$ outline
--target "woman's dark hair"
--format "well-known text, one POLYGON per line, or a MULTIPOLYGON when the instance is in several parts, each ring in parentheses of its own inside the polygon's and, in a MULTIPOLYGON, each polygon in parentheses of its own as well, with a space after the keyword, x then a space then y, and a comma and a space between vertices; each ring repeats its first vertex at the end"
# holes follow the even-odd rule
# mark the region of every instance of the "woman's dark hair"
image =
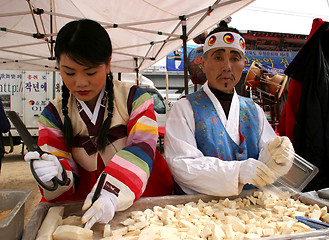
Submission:
MULTIPOLYGON (((64 54, 79 64, 84 66, 95 67, 103 64, 107 65, 112 54, 112 47, 110 38, 106 30, 98 23, 92 20, 86 19, 79 20, 70 22, 61 28, 57 35, 55 47, 55 56, 58 64, 60 60, 61 55, 64 54)), ((97 144, 98 150, 104 150, 107 142, 107 135, 111 122, 113 110, 113 78, 111 72, 106 78, 106 91, 108 95, 108 116, 103 124, 98 137, 97 144)), ((68 89, 63 83, 62 90, 62 112, 64 116, 64 124, 63 129, 64 137, 69 148, 73 147, 73 138, 74 140, 72 125, 68 113, 69 110, 67 105, 70 94, 68 89)))
POLYGON ((56 40, 55 49, 55 56, 58 64, 60 60, 61 54, 65 54, 73 60, 82 65, 91 66, 98 66, 104 63, 107 64, 112 54, 112 47, 110 38, 107 32, 100 24, 95 21, 87 19, 80 19, 82 20, 73 21, 68 23, 59 30, 56 40))

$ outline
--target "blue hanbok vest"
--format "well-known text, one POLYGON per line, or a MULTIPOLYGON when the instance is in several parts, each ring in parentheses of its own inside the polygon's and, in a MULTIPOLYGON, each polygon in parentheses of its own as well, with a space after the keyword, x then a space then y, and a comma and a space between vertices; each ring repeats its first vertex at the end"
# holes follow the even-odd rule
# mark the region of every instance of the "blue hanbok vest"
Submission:
POLYGON ((259 140, 258 125, 258 115, 255 103, 250 99, 239 96, 240 110, 239 122, 240 136, 240 145, 237 145, 231 138, 224 127, 217 113, 213 104, 206 93, 202 90, 186 96, 191 104, 194 113, 195 123, 195 136, 198 149, 201 150, 204 156, 209 156, 216 157, 222 160, 228 161, 237 160, 245 160, 249 158, 258 158, 258 144, 259 140))

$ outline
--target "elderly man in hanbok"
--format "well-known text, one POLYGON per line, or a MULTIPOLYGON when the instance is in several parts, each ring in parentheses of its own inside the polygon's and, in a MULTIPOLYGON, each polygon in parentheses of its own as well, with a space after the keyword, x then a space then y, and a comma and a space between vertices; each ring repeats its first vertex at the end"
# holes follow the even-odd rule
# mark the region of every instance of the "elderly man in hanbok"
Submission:
POLYGON ((291 159, 284 154, 287 148, 293 151, 292 145, 287 137, 278 137, 268 121, 262 109, 250 99, 238 95, 234 87, 239 81, 246 63, 245 56, 245 42, 238 30, 228 27, 226 23, 222 21, 219 27, 215 29, 207 36, 204 46, 204 55, 201 65, 208 80, 200 91, 190 94, 175 103, 171 110, 166 123, 166 129, 164 143, 165 157, 176 184, 176 194, 195 194, 199 193, 218 196, 230 196, 237 195, 244 189, 253 188, 273 183, 278 177, 287 173, 292 165, 291 159))

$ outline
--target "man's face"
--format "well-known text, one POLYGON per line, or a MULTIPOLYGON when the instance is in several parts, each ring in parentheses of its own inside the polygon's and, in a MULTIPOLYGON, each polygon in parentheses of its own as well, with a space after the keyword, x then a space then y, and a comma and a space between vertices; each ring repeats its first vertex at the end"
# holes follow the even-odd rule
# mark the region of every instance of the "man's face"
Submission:
POLYGON ((206 75, 208 82, 209 86, 216 89, 226 93, 233 93, 235 85, 238 83, 242 75, 242 73, 246 63, 242 52, 234 48, 225 47, 219 48, 210 49, 205 55, 202 59, 201 63, 203 71, 206 75))

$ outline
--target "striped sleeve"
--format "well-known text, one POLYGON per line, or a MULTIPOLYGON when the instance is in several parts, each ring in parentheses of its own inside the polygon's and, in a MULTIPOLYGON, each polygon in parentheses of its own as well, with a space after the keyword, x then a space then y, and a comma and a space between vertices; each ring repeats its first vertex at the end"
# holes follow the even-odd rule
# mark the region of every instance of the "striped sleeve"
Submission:
POLYGON ((67 146, 65 143, 62 128, 63 125, 56 109, 54 105, 51 102, 43 111, 39 119, 38 126, 39 124, 39 133, 38 144, 43 150, 52 154, 58 157, 71 157, 67 150, 67 146))
POLYGON ((64 200, 71 195, 74 194, 74 182, 73 173, 77 174, 76 170, 77 167, 70 154, 67 149, 67 145, 65 143, 62 128, 63 125, 57 110, 53 104, 49 103, 45 108, 42 113, 38 121, 39 131, 38 144, 42 150, 54 155, 59 159, 67 173, 67 175, 71 180, 69 186, 60 186, 54 191, 48 191, 42 188, 41 192, 45 199, 49 201, 57 201, 64 200))
POLYGON ((127 126, 127 146, 116 153, 116 154, 105 169, 106 172, 116 179, 116 185, 120 190, 119 196, 120 206, 120 210, 126 209, 135 201, 140 197, 145 189, 153 164, 158 136, 158 128, 154 111, 152 97, 143 89, 136 87, 132 87, 129 95, 127 104, 130 117, 127 126))

